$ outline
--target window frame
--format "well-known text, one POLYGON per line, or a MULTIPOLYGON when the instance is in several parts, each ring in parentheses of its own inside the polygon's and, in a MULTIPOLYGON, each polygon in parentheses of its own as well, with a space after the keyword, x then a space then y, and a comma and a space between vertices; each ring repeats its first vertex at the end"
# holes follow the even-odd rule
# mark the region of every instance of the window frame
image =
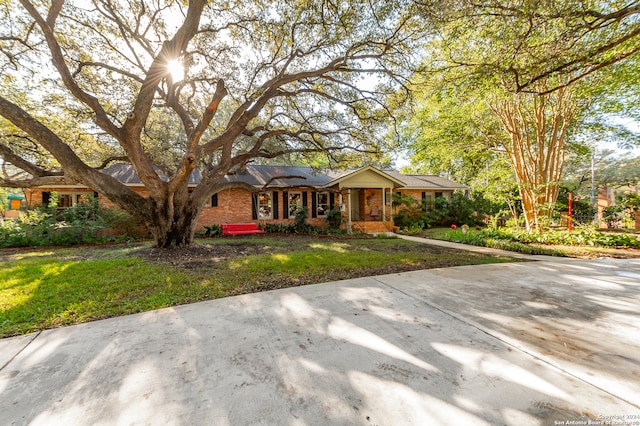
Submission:
POLYGON ((273 206, 273 193, 268 191, 264 191, 257 194, 257 204, 256 202, 257 216, 258 220, 268 220, 273 219, 273 215, 274 211, 273 206), (263 200, 268 198, 268 202, 266 205, 269 210, 269 214, 264 214, 262 207, 264 205, 263 200))
POLYGON ((57 194, 57 209, 65 209, 73 207, 81 203, 82 201, 82 197, 87 196, 93 193, 89 192, 67 192, 51 191, 52 194, 55 193, 57 194), (70 205, 62 205, 62 201, 63 197, 68 197, 71 202, 70 205))
POLYGON ((296 211, 303 207, 303 200, 302 191, 294 191, 292 192, 288 192, 287 197, 287 209, 289 218, 295 217, 296 211), (295 198, 299 199, 293 205, 292 202, 295 198), (294 207, 293 209, 292 211, 292 207, 294 207))
POLYGON ((317 192, 316 195, 316 214, 318 218, 325 218, 328 212, 331 208, 330 203, 330 196, 328 191, 323 191, 321 192, 317 192), (321 203, 320 201, 320 197, 322 196, 326 197, 326 203, 321 203), (320 207, 325 206, 323 213, 320 213, 320 207))

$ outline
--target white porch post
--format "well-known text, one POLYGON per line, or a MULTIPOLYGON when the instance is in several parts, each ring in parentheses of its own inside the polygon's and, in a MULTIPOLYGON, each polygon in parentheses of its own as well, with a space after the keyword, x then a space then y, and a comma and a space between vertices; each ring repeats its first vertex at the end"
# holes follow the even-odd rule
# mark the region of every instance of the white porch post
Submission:
POLYGON ((348 188, 347 191, 348 207, 347 211, 348 213, 347 218, 348 216, 347 227, 347 232, 350 233, 352 232, 352 227, 351 229, 352 224, 351 203, 352 202, 351 197, 351 188, 348 188))
POLYGON ((382 188, 382 221, 384 224, 386 217, 386 188, 382 188))
POLYGON ((390 188, 390 221, 393 222, 393 188, 390 188))

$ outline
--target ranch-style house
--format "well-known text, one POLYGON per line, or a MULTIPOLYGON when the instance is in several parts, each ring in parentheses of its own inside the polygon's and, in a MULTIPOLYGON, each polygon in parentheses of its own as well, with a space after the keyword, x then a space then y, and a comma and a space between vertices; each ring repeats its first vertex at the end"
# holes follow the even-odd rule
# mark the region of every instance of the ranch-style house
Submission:
MULTIPOLYGON (((309 217, 307 222, 314 226, 324 226, 327 211, 335 207, 341 208, 345 225, 349 229, 367 232, 382 232, 392 230, 394 209, 392 195, 398 192, 409 195, 418 200, 432 200, 440 196, 449 198, 455 190, 467 191, 469 187, 442 177, 427 175, 402 174, 396 171, 382 170, 369 166, 347 171, 320 171, 305 167, 256 165, 249 165, 226 176, 223 183, 235 184, 213 195, 198 220, 198 230, 213 224, 238 223, 292 223, 296 211, 302 207, 308 208, 309 217)), ((90 188, 79 185, 68 185, 61 179, 54 184, 25 190, 25 202, 30 206, 49 203, 53 194, 57 194, 59 208, 69 207, 81 202, 83 198, 93 194, 101 205, 112 205, 110 201, 90 188)), ((114 164, 103 171, 145 196, 146 190, 130 164, 114 164)), ((190 176, 189 185, 194 186, 199 182, 200 174, 197 170, 190 176)))

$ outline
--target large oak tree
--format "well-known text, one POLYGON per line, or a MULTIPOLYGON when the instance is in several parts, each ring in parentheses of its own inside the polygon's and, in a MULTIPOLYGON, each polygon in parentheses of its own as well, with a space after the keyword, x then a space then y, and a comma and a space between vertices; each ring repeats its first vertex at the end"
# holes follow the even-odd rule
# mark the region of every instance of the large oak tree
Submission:
POLYGON ((346 149, 369 151, 376 149, 376 129, 386 125, 385 96, 401 87, 408 72, 416 34, 411 2, 400 0, 346 0, 342 1, 288 0, 276 2, 257 0, 208 1, 204 0, 52 0, 3 0, 0 4, 0 65, 3 77, 0 83, 0 116, 7 120, 1 123, 0 153, 5 163, 26 173, 3 177, 3 186, 25 187, 47 183, 51 176, 63 176, 69 182, 79 182, 102 194, 146 224, 159 247, 182 246, 192 242, 196 220, 206 200, 221 189, 220 180, 229 172, 255 159, 269 159, 294 153, 334 152, 337 157, 346 149), (99 170, 114 159, 130 161, 149 194, 143 197, 99 170), (199 167, 203 177, 193 192, 187 189, 188 176, 199 167))

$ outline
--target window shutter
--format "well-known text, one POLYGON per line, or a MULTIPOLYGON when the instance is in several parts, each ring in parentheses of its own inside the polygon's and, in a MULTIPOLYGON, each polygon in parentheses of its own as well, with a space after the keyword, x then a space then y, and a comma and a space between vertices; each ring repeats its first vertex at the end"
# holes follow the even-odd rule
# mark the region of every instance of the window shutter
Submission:
POLYGON ((42 205, 47 206, 49 206, 51 195, 51 194, 52 193, 43 191, 42 194, 42 205))
POLYGON ((278 219, 279 217, 278 193, 277 191, 273 191, 272 196, 272 205, 273 215, 273 219, 278 219))
POLYGON ((307 208, 308 206, 308 194, 306 191, 302 193, 302 204, 303 208, 307 208))
POLYGON ((422 192, 421 197, 422 195, 422 211, 426 211, 427 210, 426 201, 426 192, 422 192))
POLYGON ((317 192, 313 191, 311 194, 312 200, 311 216, 312 218, 316 218, 317 216, 317 192))
POLYGON ((334 192, 330 192, 329 197, 329 209, 333 209, 334 208, 335 200, 335 196, 334 192))
POLYGON ((258 194, 253 193, 251 197, 252 197, 252 218, 253 220, 257 220, 258 218, 258 194))
POLYGON ((287 191, 283 191, 283 217, 284 219, 288 219, 289 217, 289 212, 288 197, 288 193, 287 191))
POLYGON ((216 193, 211 196, 211 207, 217 207, 218 205, 218 194, 216 193))

